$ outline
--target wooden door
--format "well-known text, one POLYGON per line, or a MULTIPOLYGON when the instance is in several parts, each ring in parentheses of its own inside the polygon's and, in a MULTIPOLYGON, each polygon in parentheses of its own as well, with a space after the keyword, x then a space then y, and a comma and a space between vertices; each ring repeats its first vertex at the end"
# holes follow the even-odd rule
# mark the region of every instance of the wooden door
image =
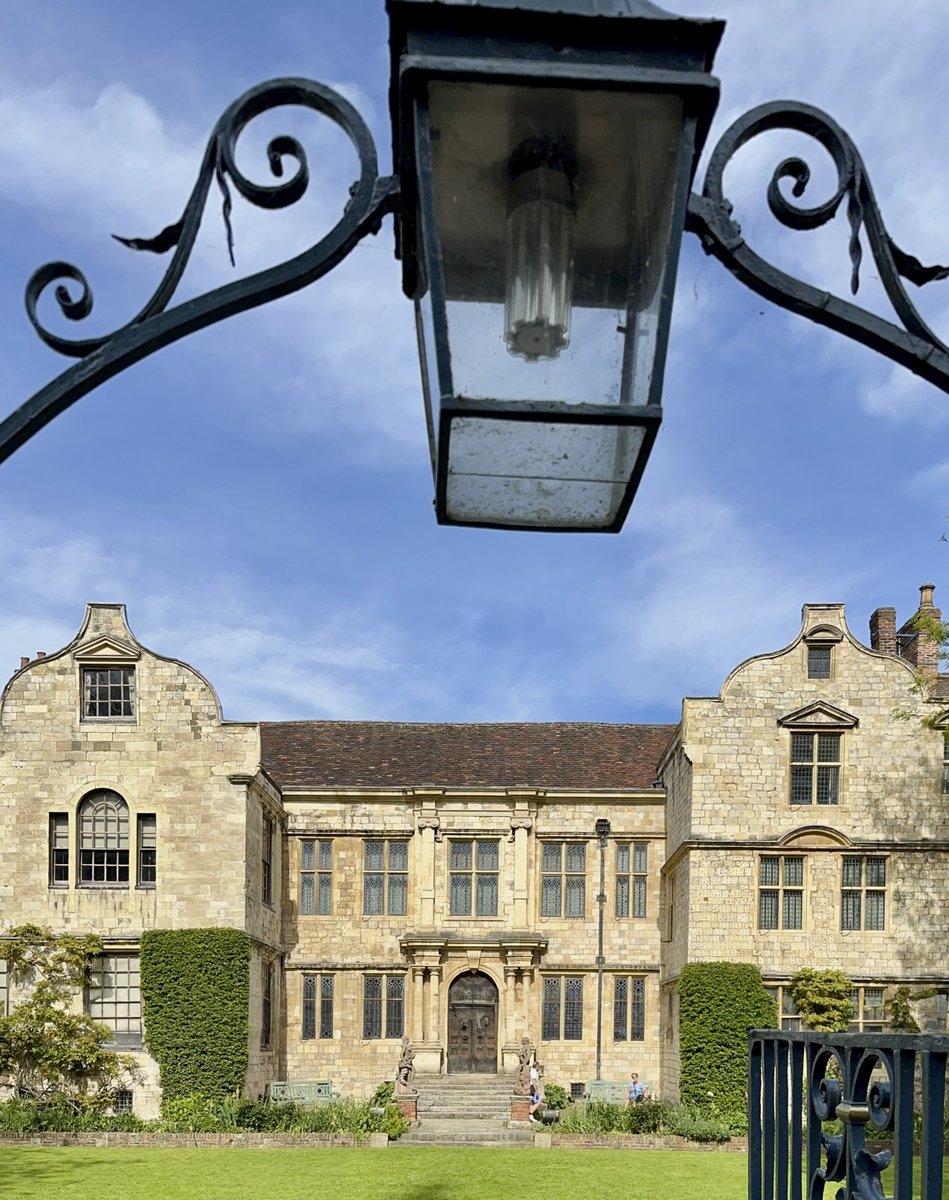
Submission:
POLYGON ((497 1073, 498 990, 492 980, 481 972, 463 974, 455 979, 449 988, 448 999, 448 1046, 447 1069, 449 1073, 497 1073))

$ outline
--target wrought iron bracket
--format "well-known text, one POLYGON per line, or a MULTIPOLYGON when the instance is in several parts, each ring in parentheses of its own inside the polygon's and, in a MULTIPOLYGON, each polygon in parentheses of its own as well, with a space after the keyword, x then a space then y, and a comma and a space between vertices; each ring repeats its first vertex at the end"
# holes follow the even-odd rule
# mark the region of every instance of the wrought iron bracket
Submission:
POLYGON ((862 158, 852 140, 828 115, 813 106, 791 101, 778 101, 757 106, 734 122, 720 139, 711 155, 701 195, 690 196, 685 228, 699 237, 706 252, 719 260, 739 280, 765 299, 828 327, 888 357, 943 390, 949 392, 949 348, 929 328, 908 296, 903 280, 919 285, 949 277, 949 266, 926 267, 898 247, 886 231, 862 158), (782 128, 811 136, 829 153, 837 170, 837 189, 824 202, 808 208, 791 203, 780 187, 783 181, 792 181, 791 197, 801 199, 812 177, 808 164, 798 157, 785 159, 775 168, 766 193, 771 214, 783 225, 794 230, 813 230, 827 223, 836 215, 844 199, 850 229, 851 293, 857 294, 862 253, 860 234, 864 232, 882 283, 901 325, 895 324, 855 304, 797 279, 760 257, 747 244, 724 191, 723 175, 735 153, 757 135, 782 128))
POLYGON ((320 83, 298 78, 280 78, 256 86, 237 99, 222 116, 211 134, 196 182, 180 219, 153 238, 117 238, 131 249, 174 253, 164 276, 145 306, 128 322, 108 335, 71 341, 44 328, 37 313, 40 296, 55 283, 55 298, 61 312, 68 320, 81 321, 93 311, 92 291, 84 274, 71 263, 51 262, 38 269, 27 284, 25 300, 28 316, 40 339, 58 353, 81 360, 54 379, 0 423, 0 463, 54 418, 100 384, 163 347, 223 319, 293 293, 327 274, 366 236, 377 232, 384 217, 400 208, 400 189, 397 177, 379 177, 374 140, 358 111, 338 93, 320 83), (232 264, 231 187, 252 204, 267 209, 281 209, 298 201, 307 191, 310 175, 305 151, 295 137, 274 137, 267 146, 268 166, 278 184, 255 184, 238 169, 235 161, 236 143, 247 124, 262 113, 284 105, 303 106, 331 119, 347 134, 359 157, 359 178, 353 183, 343 214, 333 228, 307 250, 285 262, 169 308, 187 264, 202 220, 212 181, 220 188, 232 264), (292 172, 286 178, 285 165, 292 162, 292 172), (79 285, 74 297, 68 284, 79 285))
MULTIPOLYGON (((92 291, 83 272, 62 260, 39 267, 27 285, 25 300, 29 318, 40 339, 56 352, 79 360, 0 423, 0 463, 51 420, 102 383, 160 349, 200 329, 303 288, 336 267, 364 237, 377 232, 384 217, 401 209, 399 177, 378 175, 376 150, 368 127, 352 105, 332 89, 304 78, 281 78, 251 88, 225 111, 211 134, 197 180, 180 219, 152 238, 117 238, 130 249, 174 253, 160 284, 137 315, 109 335, 71 340, 45 329, 38 315, 39 299, 52 285, 61 314, 70 321, 84 320, 93 310, 92 291), (280 182, 265 185, 252 182, 235 165, 238 136, 255 116, 283 105, 300 105, 326 116, 343 129, 357 152, 361 169, 339 222, 310 248, 286 262, 170 307, 194 245, 213 181, 219 187, 232 262, 231 188, 255 206, 276 210, 297 202, 309 188, 309 169, 304 148, 290 135, 273 138, 266 149, 270 174, 280 182), (293 163, 292 173, 285 178, 285 162, 293 163)), ((821 110, 796 102, 775 102, 752 109, 725 132, 711 156, 701 196, 691 195, 685 225, 730 272, 761 296, 874 349, 949 393, 949 348, 928 327, 907 295, 903 280, 919 285, 949 277, 949 267, 925 267, 895 244, 886 231, 862 159, 848 135, 821 110), (863 232, 901 326, 793 277, 758 256, 745 241, 722 186, 725 169, 735 153, 753 137, 778 128, 810 134, 829 154, 837 167, 838 187, 826 201, 811 208, 797 207, 781 192, 782 181, 792 180, 792 197, 800 199, 810 180, 810 168, 801 158, 787 158, 776 167, 766 193, 769 208, 779 223, 796 230, 815 229, 833 219, 845 197, 850 230, 851 292, 858 291, 863 232)))

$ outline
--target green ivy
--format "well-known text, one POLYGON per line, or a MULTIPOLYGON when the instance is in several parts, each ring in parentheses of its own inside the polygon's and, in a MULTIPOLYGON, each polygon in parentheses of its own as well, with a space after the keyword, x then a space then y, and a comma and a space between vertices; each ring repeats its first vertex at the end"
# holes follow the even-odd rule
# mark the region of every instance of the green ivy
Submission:
POLYGON ((143 934, 141 946, 141 987, 146 1045, 160 1067, 163 1104, 196 1094, 216 1100, 242 1092, 248 1065, 248 1020, 250 943, 246 934, 235 929, 150 930, 143 934))
POLYGON ((749 964, 712 962, 690 964, 684 967, 679 980, 680 1063, 680 1098, 682 1103, 720 1114, 727 1120, 732 1113, 739 1114, 746 1110, 749 1060, 748 1030, 752 1028, 774 1028, 777 1018, 775 1002, 764 988, 759 969, 749 964))

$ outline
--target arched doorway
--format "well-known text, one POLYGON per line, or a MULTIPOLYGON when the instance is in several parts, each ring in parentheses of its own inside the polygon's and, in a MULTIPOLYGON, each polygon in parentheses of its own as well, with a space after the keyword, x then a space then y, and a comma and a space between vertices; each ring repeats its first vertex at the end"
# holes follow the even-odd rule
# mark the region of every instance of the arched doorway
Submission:
POLYGON ((448 1044, 447 1069, 449 1073, 497 1073, 498 988, 486 974, 479 972, 468 972, 457 977, 448 988, 448 1044))

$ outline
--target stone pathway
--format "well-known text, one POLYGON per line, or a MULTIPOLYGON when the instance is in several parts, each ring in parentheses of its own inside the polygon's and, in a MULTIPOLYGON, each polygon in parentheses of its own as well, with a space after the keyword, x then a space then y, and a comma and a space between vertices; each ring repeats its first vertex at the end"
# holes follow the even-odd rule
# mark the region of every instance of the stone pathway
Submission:
POLYGON ((417 1127, 390 1144, 390 1149, 397 1149, 401 1146, 417 1146, 422 1145, 445 1146, 457 1145, 464 1146, 517 1148, 533 1148, 535 1128, 506 1128, 506 1121, 494 1119, 449 1118, 445 1119, 427 1118, 421 1120, 417 1127))

